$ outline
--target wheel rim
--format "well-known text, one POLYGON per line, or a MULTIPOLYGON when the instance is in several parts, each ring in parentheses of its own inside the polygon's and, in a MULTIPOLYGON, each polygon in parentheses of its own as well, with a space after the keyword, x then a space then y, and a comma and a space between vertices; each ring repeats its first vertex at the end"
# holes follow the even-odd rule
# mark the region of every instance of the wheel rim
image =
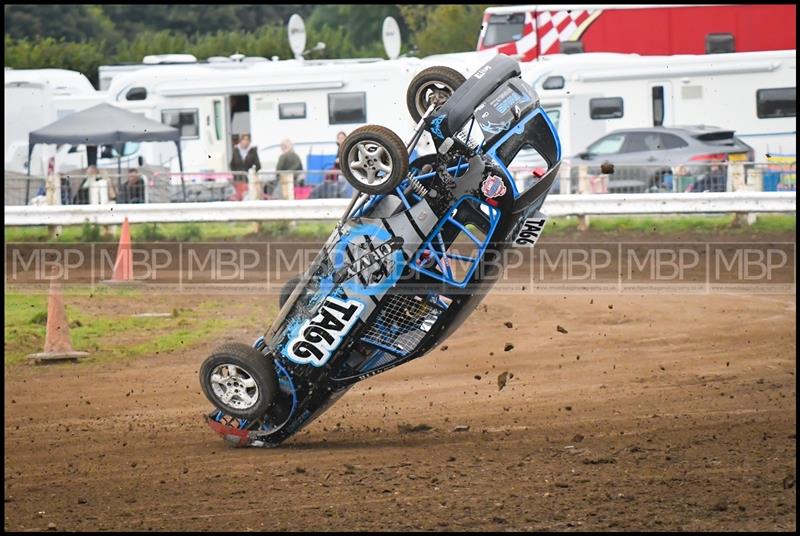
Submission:
POLYGON ((212 370, 210 377, 211 387, 217 399, 225 405, 238 410, 246 410, 255 406, 259 399, 259 390, 255 379, 244 369, 237 365, 227 363, 219 365, 212 370))
POLYGON ((370 186, 378 186, 388 181, 393 169, 393 164, 391 156, 385 147, 375 142, 367 141, 357 143, 351 148, 348 154, 348 166, 353 176, 361 183, 370 186))
POLYGON ((439 81, 434 81, 423 84, 416 92, 415 101, 420 117, 425 113, 430 105, 435 104, 437 108, 442 105, 447 101, 454 91, 450 85, 439 81))

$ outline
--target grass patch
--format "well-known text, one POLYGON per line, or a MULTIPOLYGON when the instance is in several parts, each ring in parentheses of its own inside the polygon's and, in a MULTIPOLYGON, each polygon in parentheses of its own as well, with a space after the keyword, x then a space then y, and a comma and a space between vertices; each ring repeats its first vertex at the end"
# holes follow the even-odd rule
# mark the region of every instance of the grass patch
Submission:
MULTIPOLYGON (((153 356, 187 348, 212 340, 241 322, 237 315, 228 315, 224 318, 219 318, 219 310, 224 304, 218 300, 205 300, 200 296, 190 307, 178 308, 171 305, 168 298, 161 303, 151 295, 137 294, 128 289, 94 291, 73 289, 68 295, 67 314, 71 324, 70 331, 73 349, 90 352, 90 360, 95 362, 153 356), (135 317, 131 315, 131 301, 148 303, 147 311, 171 313, 166 317, 135 317)), ((4 364, 8 365, 22 362, 28 354, 43 351, 46 330, 47 294, 32 295, 8 292, 4 297, 4 364)))
MULTIPOLYGON (((245 241, 257 236, 265 236, 271 238, 293 238, 303 240, 323 240, 328 237, 335 224, 331 221, 305 221, 301 222, 242 222, 139 224, 132 226, 132 237, 135 242, 174 241, 189 242, 216 241, 245 241)), ((796 214, 769 214, 759 215, 755 225, 735 224, 733 214, 700 216, 691 215, 645 216, 590 216, 590 229, 599 232, 631 232, 663 235, 687 232, 747 232, 794 233, 796 229, 796 214)), ((65 226, 53 242, 77 242, 116 241, 116 237, 112 232, 112 226, 101 226, 85 224, 81 226, 65 226)), ((48 227, 36 227, 5 227, 5 242, 48 242, 48 227)), ((578 220, 575 216, 549 219, 546 234, 578 232, 578 220)))
MULTIPOLYGON (((758 216, 754 225, 737 224, 733 215, 683 216, 679 215, 659 216, 591 216, 589 227, 591 231, 609 233, 629 232, 639 234, 668 235, 688 232, 705 233, 721 232, 740 233, 757 233, 761 232, 780 233, 796 233, 796 216, 787 214, 766 214, 758 216)), ((578 217, 550 218, 546 227, 545 235, 578 233, 578 217)))
MULTIPOLYGON (((220 241, 243 241, 254 236, 281 237, 304 239, 324 239, 330 234, 335 224, 331 221, 311 221, 307 222, 233 222, 138 224, 131 226, 132 241, 137 242, 178 241, 184 242, 220 241)), ((6 242, 112 242, 118 239, 118 228, 116 236, 112 231, 114 226, 99 226, 95 224, 84 223, 83 225, 62 227, 61 233, 54 240, 48 240, 48 230, 46 226, 19 227, 6 227, 4 233, 6 242)))

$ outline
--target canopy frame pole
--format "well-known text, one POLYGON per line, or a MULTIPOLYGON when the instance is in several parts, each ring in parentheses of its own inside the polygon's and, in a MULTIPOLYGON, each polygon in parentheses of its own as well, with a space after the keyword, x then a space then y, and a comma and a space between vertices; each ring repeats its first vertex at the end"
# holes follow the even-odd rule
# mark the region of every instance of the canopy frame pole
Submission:
POLYGON ((182 156, 180 140, 176 140, 175 143, 177 147, 178 156, 179 162, 179 167, 181 174, 181 186, 182 190, 183 202, 186 202, 187 198, 185 181, 184 178, 182 156))

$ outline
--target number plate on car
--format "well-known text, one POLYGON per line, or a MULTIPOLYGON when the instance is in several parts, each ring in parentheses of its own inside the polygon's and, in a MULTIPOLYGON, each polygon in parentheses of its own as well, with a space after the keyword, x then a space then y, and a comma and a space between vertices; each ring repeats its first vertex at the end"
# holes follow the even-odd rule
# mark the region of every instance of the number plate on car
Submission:
POLYGON ((525 219, 513 242, 513 247, 533 247, 541 234, 547 220, 547 216, 541 212, 537 211, 533 216, 525 219))

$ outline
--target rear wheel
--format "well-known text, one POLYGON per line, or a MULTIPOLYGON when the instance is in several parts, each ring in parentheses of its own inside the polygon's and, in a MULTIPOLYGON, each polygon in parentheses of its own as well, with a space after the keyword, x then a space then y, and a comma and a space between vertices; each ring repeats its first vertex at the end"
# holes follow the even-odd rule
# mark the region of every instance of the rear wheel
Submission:
POLYGON ((239 343, 228 343, 217 348, 203 363, 200 370, 200 383, 205 395, 214 406, 231 416, 251 420, 263 417, 278 392, 277 377, 272 359, 250 346, 239 343))
POLYGON ((435 66, 423 70, 413 78, 407 90, 407 107, 415 123, 420 120, 431 104, 435 104, 438 108, 446 102, 449 98, 465 81, 465 77, 454 69, 443 66, 435 66))
POLYGON ((368 125, 355 130, 343 141, 339 155, 342 172, 348 182, 358 191, 368 194, 387 194, 393 191, 405 177, 408 171, 408 151, 399 136, 389 129, 381 126, 368 125))

